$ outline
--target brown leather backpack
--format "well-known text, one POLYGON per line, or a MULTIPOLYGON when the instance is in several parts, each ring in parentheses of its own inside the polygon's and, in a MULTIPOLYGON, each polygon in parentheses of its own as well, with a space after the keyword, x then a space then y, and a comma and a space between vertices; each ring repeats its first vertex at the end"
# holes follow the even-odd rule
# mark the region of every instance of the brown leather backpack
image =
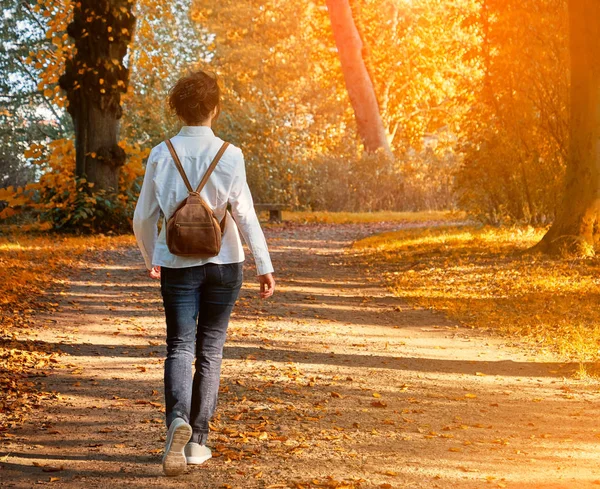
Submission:
POLYGON ((176 209, 166 223, 166 242, 169 250, 173 255, 184 256, 211 257, 219 253, 221 246, 222 235, 224 231, 226 214, 220 224, 213 211, 201 197, 200 193, 229 144, 225 142, 218 151, 195 191, 193 189, 170 140, 165 140, 167 146, 178 170, 181 175, 188 190, 188 196, 176 209))

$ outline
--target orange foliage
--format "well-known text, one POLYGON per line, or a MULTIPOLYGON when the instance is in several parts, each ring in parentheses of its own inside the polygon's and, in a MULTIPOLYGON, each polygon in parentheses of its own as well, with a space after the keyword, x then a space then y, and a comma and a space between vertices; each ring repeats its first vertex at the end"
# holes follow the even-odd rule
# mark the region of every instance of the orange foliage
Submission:
MULTIPOLYGON (((72 139, 57 139, 44 144, 34 143, 25 150, 23 156, 38 169, 39 179, 19 188, 8 187, 0 190, 0 199, 8 204, 0 213, 0 219, 7 219, 24 211, 34 216, 35 223, 24 225, 26 229, 46 230, 51 229, 60 229, 81 231, 90 230, 130 230, 130 220, 137 197, 143 174, 143 162, 150 148, 141 148, 139 144, 127 141, 121 142, 120 146, 126 151, 128 158, 126 164, 119 171, 119 190, 116 202, 109 199, 105 192, 93 190, 93 184, 75 176, 75 151, 72 139), (111 219, 105 219, 110 213, 111 219)), ((64 0, 40 0, 31 9, 35 14, 43 18, 47 39, 51 40, 51 45, 40 43, 36 50, 31 51, 25 61, 39 73, 37 89, 58 112, 68 105, 66 97, 58 85, 59 77, 64 73, 66 61, 74 55, 74 45, 66 30, 73 17, 72 3, 64 0)))
MULTIPOLYGON (((167 5, 157 0, 140 0, 135 4, 136 30, 129 55, 131 82, 124 100, 125 114, 122 126, 125 140, 151 146, 176 131, 177 121, 165 114, 164 101, 168 89, 182 72, 201 66, 217 72, 224 88, 225 107, 214 131, 243 148, 246 157, 249 182, 257 201, 286 203, 301 208, 336 210, 397 210, 453 207, 457 201, 474 216, 493 222, 519 221, 545 224, 551 220, 560 195, 566 147, 568 69, 567 56, 566 0, 458 0, 451 2, 390 0, 353 2, 353 13, 364 43, 364 56, 375 86, 383 121, 397 159, 392 163, 362 157, 351 106, 345 89, 325 5, 306 0, 295 2, 272 0, 243 4, 233 1, 184 0, 167 5)), ((34 9, 48 19, 48 36, 54 48, 32 53, 27 61, 42 71, 39 88, 60 107, 62 98, 55 84, 73 50, 65 30, 71 14, 67 0, 40 0, 34 9)), ((17 205, 3 212, 6 218, 17 205)))
MULTIPOLYGON (((104 191, 94 191, 92 184, 83 179, 76 179, 74 174, 75 164, 75 152, 72 140, 62 139, 50 142, 46 148, 39 144, 33 145, 25 152, 25 156, 41 169, 41 175, 38 181, 16 189, 11 187, 0 190, 0 200, 6 201, 8 205, 0 214, 0 218, 8 218, 20 211, 31 211, 36 219, 36 225, 30 227, 40 230, 57 229, 69 229, 78 231, 103 229, 103 224, 100 220, 103 207, 107 205, 104 191)), ((121 168, 117 203, 109 210, 115 214, 122 214, 123 228, 129 228, 129 219, 138 196, 144 170, 143 163, 149 152, 148 148, 142 149, 137 145, 130 145, 124 142, 120 144, 128 155, 127 163, 121 168)))
POLYGON ((457 164, 456 133, 467 110, 472 87, 463 80, 475 82, 481 77, 477 64, 464 56, 469 47, 479 42, 477 31, 463 26, 465 20, 479 10, 476 0, 462 0, 450 3, 424 0, 401 2, 394 0, 353 2, 353 12, 365 44, 364 54, 378 95, 383 121, 397 159, 394 163, 380 161, 376 158, 362 158, 352 108, 348 99, 325 5, 306 0, 291 2, 271 0, 241 6, 235 1, 212 2, 193 0, 191 16, 200 25, 208 25, 215 36, 210 46, 212 56, 209 67, 217 70, 225 87, 225 111, 217 129, 245 149, 249 182, 259 201, 279 201, 312 209, 347 210, 438 208, 451 204, 452 171, 457 164))
POLYGON ((67 0, 39 0, 31 8, 35 13, 43 16, 47 28, 45 36, 53 42, 50 50, 44 45, 37 49, 30 52, 25 62, 40 71, 38 83, 38 90, 52 103, 59 107, 67 106, 66 96, 58 86, 58 80, 64 71, 66 60, 72 56, 74 46, 66 31, 67 26, 72 19, 72 3, 67 0))
POLYGON ((569 119, 568 106, 569 66, 568 51, 567 0, 486 0, 478 14, 468 21, 482 37, 482 42, 471 47, 469 54, 481 66, 482 80, 471 87, 470 111, 462 122, 461 140, 464 162, 457 176, 457 185, 461 206, 481 220, 496 224, 510 222, 544 225, 552 221, 561 197, 566 157, 569 119))

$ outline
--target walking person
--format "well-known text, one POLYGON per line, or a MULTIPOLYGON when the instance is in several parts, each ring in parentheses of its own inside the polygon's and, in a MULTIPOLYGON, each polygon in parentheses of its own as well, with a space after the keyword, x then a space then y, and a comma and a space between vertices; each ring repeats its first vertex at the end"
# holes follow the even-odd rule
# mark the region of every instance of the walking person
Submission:
MULTIPOLYGON (((247 183, 243 155, 240 149, 224 142, 213 133, 210 125, 220 112, 221 96, 217 80, 206 72, 197 71, 180 79, 169 93, 169 106, 184 124, 177 136, 153 148, 148 158, 144 180, 134 214, 133 227, 137 242, 151 277, 160 281, 166 320, 167 355, 164 368, 164 381, 167 433, 162 465, 166 475, 182 474, 187 465, 200 464, 211 458, 211 451, 206 445, 209 432, 209 422, 216 408, 223 351, 229 319, 242 285, 244 254, 239 231, 255 258, 261 298, 266 299, 273 294, 275 286, 272 265, 266 241, 253 206, 253 200, 247 183), (200 211, 214 213, 214 221, 220 232, 220 248, 215 256, 192 256, 182 253, 174 253, 167 231, 167 220, 192 198, 197 205, 200 198, 207 204, 200 211), (157 228, 161 210, 165 219, 159 234, 157 228), (191 368, 195 357, 194 374, 191 368), (192 190, 199 183, 199 191, 192 190), (232 212, 226 211, 229 203, 232 212)), ((184 233, 194 229, 180 226, 193 224, 181 222, 176 229, 184 233)))

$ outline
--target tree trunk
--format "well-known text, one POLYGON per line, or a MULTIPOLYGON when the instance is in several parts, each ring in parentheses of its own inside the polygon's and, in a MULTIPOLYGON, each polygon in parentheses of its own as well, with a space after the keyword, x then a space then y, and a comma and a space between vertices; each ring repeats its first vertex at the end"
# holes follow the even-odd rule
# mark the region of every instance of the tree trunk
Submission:
POLYGON ((354 111, 358 132, 366 152, 374 152, 380 148, 391 157, 392 154, 381 117, 372 81, 367 70, 362 54, 363 44, 353 19, 351 8, 348 0, 327 0, 326 2, 338 51, 344 78, 350 101, 354 111))
POLYGON ((596 0, 569 0, 571 73, 571 103, 569 157, 567 165, 565 189, 561 206, 554 223, 542 240, 534 249, 549 253, 562 253, 581 256, 593 254, 599 237, 600 197, 600 2, 596 0))
POLYGON ((75 40, 76 54, 67 62, 64 75, 60 79, 60 86, 67 92, 68 110, 74 122, 76 145, 76 176, 94 184, 94 190, 103 190, 114 194, 118 189, 119 168, 125 163, 125 152, 118 144, 119 120, 122 114, 121 95, 127 91, 129 71, 123 64, 132 35, 135 19, 131 11, 133 2, 126 0, 82 0, 74 4, 74 16, 66 31, 75 40))

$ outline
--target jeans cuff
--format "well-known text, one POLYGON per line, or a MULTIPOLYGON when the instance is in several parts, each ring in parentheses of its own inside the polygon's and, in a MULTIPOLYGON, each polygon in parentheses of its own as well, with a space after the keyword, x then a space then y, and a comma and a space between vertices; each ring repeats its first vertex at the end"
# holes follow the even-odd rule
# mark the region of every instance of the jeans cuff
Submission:
POLYGON ((190 442, 194 442, 199 444, 201 445, 205 445, 208 437, 208 433, 194 432, 193 432, 191 437, 190 442))

